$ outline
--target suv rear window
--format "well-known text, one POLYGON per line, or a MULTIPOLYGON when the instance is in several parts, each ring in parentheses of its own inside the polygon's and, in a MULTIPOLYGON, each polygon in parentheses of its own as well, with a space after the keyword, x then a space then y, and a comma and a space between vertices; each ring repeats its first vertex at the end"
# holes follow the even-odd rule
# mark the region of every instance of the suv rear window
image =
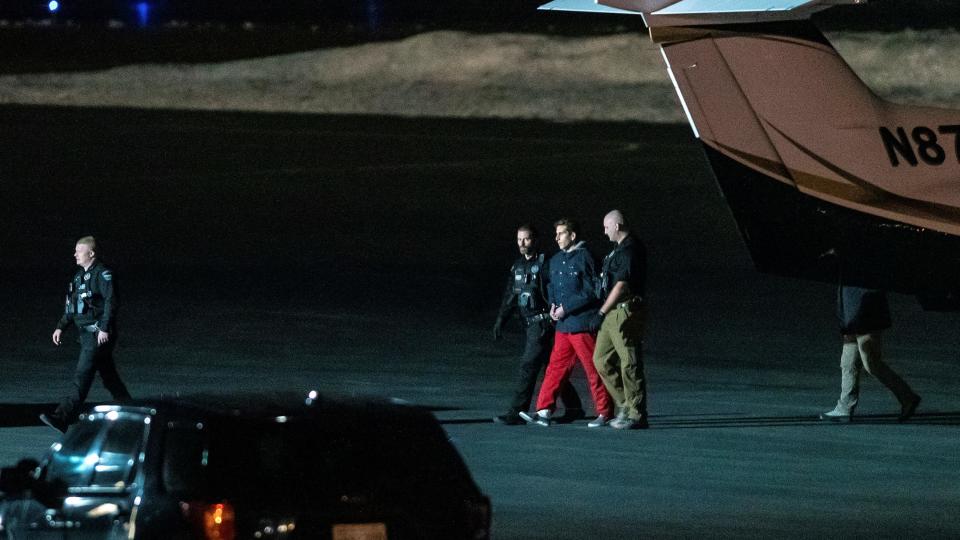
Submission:
POLYGON ((316 498, 338 497, 346 493, 401 492, 405 497, 413 491, 431 494, 438 483, 444 486, 443 493, 467 491, 472 494, 476 489, 462 460, 446 439, 446 435, 431 417, 389 415, 381 419, 367 415, 355 418, 344 417, 341 412, 336 415, 319 415, 307 419, 293 418, 283 422, 259 420, 225 419, 210 423, 201 431, 191 427, 168 429, 164 461, 164 482, 168 490, 203 496, 227 497, 241 495, 282 499, 310 493, 316 498))
POLYGON ((59 444, 51 449, 44 472, 44 478, 49 481, 62 480, 74 492, 102 489, 123 489, 132 482, 140 459, 140 455, 148 424, 142 414, 110 412, 93 414, 73 427, 59 444))

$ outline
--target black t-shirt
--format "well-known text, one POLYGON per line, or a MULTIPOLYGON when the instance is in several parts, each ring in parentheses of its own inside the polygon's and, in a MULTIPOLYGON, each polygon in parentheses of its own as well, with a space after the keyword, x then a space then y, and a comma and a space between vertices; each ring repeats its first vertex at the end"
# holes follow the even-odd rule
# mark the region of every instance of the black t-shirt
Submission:
POLYGON ((622 281, 628 283, 628 294, 643 296, 645 292, 646 270, 646 250, 644 244, 631 234, 624 239, 615 247, 613 251, 604 258, 601 277, 602 288, 601 295, 603 300, 617 282, 622 281))

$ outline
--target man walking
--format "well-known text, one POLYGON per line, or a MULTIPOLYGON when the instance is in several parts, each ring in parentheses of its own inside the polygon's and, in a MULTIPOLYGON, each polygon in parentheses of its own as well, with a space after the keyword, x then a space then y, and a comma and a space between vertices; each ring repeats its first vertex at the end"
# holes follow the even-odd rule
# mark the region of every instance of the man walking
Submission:
POLYGON ((617 417, 610 422, 610 426, 619 429, 644 429, 648 428, 646 390, 642 356, 644 321, 644 297, 646 273, 646 253, 644 244, 632 234, 622 213, 614 209, 605 216, 603 222, 604 232, 610 241, 615 243, 614 249, 604 258, 599 283, 598 297, 604 301, 597 314, 602 318, 593 358, 596 367, 607 389, 620 409, 617 417))
POLYGON ((840 284, 837 295, 837 314, 840 321, 843 344, 840 364, 841 370, 841 394, 834 409, 820 414, 820 420, 848 422, 852 419, 859 397, 859 379, 861 366, 894 394, 901 406, 898 421, 906 421, 914 414, 921 399, 882 359, 882 331, 892 326, 886 295, 883 291, 850 286, 840 284))
POLYGON ((63 330, 72 323, 79 331, 80 351, 71 392, 66 395, 51 415, 41 414, 40 419, 46 424, 60 431, 66 431, 67 426, 75 421, 78 410, 86 398, 95 375, 99 372, 104 385, 115 400, 129 399, 130 395, 116 370, 112 353, 117 337, 115 321, 117 306, 114 277, 112 271, 101 263, 97 255, 97 245, 94 237, 86 236, 76 242, 74 257, 79 268, 68 287, 64 312, 51 338, 56 347, 61 344, 63 330))
MULTIPOLYGON (((547 302, 544 276, 547 275, 545 256, 539 249, 539 239, 534 226, 525 224, 518 227, 516 239, 520 257, 513 263, 493 331, 494 339, 501 339, 503 323, 514 312, 519 313, 526 337, 520 368, 519 380, 506 413, 493 418, 495 422, 506 425, 522 425, 526 423, 518 414, 528 410, 539 373, 547 363, 554 339, 554 329, 547 302)), ((573 421, 584 416, 581 401, 574 387, 568 382, 561 385, 560 396, 565 408, 564 420, 573 421)))
POLYGON ((577 360, 581 363, 585 372, 597 415, 597 419, 588 424, 603 423, 613 415, 613 405, 592 361, 595 344, 595 323, 598 303, 595 296, 596 264, 582 241, 577 240, 579 229, 574 220, 562 219, 555 223, 556 240, 560 250, 550 259, 549 268, 548 298, 551 304, 550 317, 557 322, 554 344, 537 402, 537 412, 535 417, 521 411, 520 416, 529 422, 544 426, 551 425, 557 396, 562 385, 567 382, 577 360))

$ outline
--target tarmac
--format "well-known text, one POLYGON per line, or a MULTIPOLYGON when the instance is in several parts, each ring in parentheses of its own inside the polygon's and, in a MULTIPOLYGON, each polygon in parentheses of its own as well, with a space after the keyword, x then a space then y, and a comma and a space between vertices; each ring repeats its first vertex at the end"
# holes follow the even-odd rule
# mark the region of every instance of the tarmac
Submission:
MULTIPOLYGON (((817 414, 832 407, 838 394, 840 343, 834 313, 834 285, 757 274, 689 129, 682 125, 456 120, 25 107, 0 109, 0 172, 5 210, 0 214, 6 290, 1 317, 0 464, 40 455, 56 438, 34 415, 54 403, 69 383, 77 346, 49 342, 73 268, 72 247, 77 236, 96 234, 121 283, 121 328, 116 356, 122 376, 136 395, 271 389, 309 389, 346 394, 392 396, 433 408, 484 492, 492 498, 494 539, 570 538, 954 538, 960 536, 960 480, 957 314, 927 313, 910 297, 891 295, 894 328, 884 336, 887 361, 924 399, 910 423, 896 423, 897 403, 874 379, 864 378, 858 422, 842 425, 817 421, 817 414), (625 212, 648 247, 650 324, 644 352, 650 396, 650 430, 625 432, 574 425, 503 427, 490 421, 504 409, 516 376, 521 337, 515 325, 499 343, 491 339, 494 314, 514 251, 514 227, 525 220, 540 226, 551 249, 550 223, 563 215, 579 219, 595 254, 608 250, 600 220, 613 207, 625 212)), ((583 374, 575 371, 574 384, 587 396, 583 374)), ((91 400, 110 398, 96 382, 91 400)))

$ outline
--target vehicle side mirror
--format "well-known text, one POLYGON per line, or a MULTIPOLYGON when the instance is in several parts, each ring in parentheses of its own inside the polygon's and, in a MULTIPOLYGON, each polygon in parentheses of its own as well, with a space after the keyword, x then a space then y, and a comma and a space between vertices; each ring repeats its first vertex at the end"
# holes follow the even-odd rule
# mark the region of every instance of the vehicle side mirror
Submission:
POLYGON ((19 494, 33 488, 37 481, 35 477, 37 467, 40 465, 36 459, 26 458, 20 460, 15 466, 0 468, 0 491, 8 495, 15 494, 19 494))

